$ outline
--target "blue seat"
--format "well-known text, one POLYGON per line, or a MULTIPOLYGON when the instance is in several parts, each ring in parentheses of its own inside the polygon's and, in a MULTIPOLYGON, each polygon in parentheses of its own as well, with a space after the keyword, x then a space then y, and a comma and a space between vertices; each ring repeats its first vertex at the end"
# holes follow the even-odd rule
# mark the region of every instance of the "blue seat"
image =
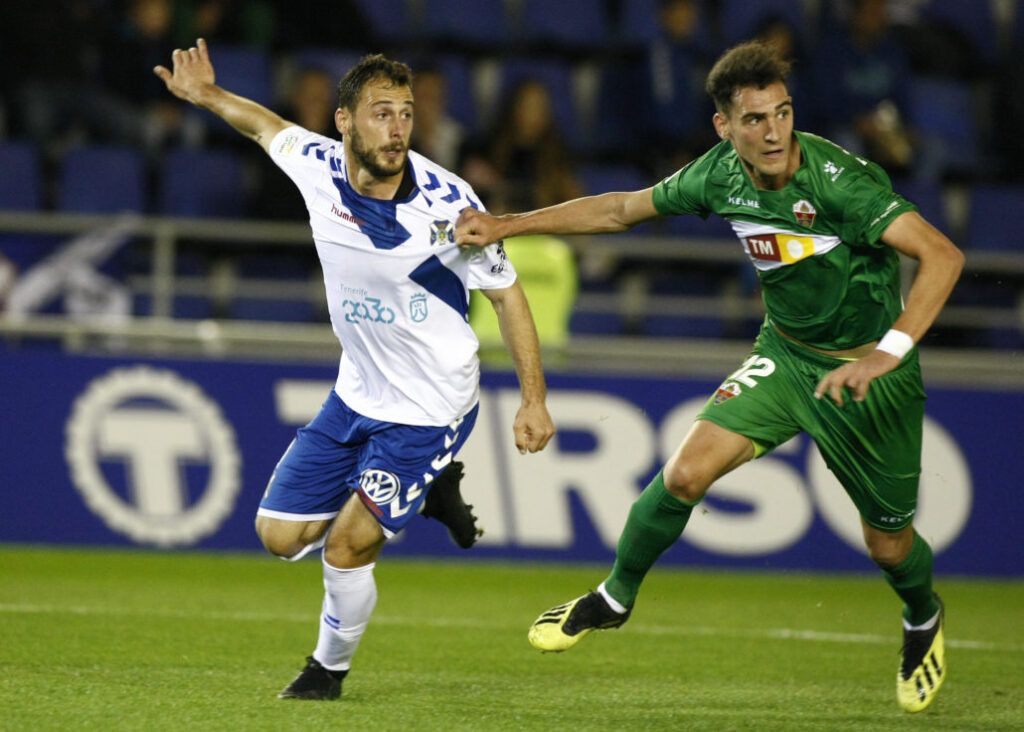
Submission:
POLYGON ((448 113, 468 130, 475 130, 479 121, 473 82, 473 69, 469 60, 465 57, 453 54, 443 54, 432 59, 447 81, 447 105, 448 113))
POLYGON ((463 45, 491 46, 507 42, 512 38, 505 0, 475 0, 471 3, 461 0, 424 0, 421 34, 433 40, 456 41, 463 45))
POLYGON ((928 222, 950 236, 949 221, 946 211, 942 186, 938 182, 912 180, 893 180, 893 189, 919 207, 919 212, 928 222))
POLYGON ((410 21, 410 3, 406 0, 356 0, 357 4, 363 15, 369 22, 373 29, 375 38, 366 40, 398 41, 407 38, 412 32, 410 21))
POLYGON ((177 149, 167 153, 163 162, 159 200, 159 212, 166 215, 193 217, 241 217, 245 208, 245 193, 243 183, 243 167, 238 157, 231 152, 177 149))
POLYGON ((807 24, 803 9, 803 2, 779 2, 779 0, 723 0, 720 7, 719 22, 723 42, 727 47, 753 38, 761 24, 771 18, 776 17, 785 20, 799 36, 807 24))
POLYGON ((968 246, 973 249, 983 250, 1024 251, 1024 243, 1019 224, 1014 213, 1024 209, 1024 185, 975 185, 971 192, 968 213, 968 246))
MULTIPOLYGON (((962 0, 929 0, 922 8, 922 18, 928 21, 938 21, 963 34, 970 43, 972 51, 989 63, 998 61, 999 45, 997 41, 1000 36, 999 23, 992 8, 993 4, 987 0, 976 2, 966 2, 962 0)), ((1015 15, 1021 15, 1019 7, 1015 15)))
POLYGON ((135 149, 115 147, 85 146, 71 150, 66 154, 61 167, 57 208, 62 211, 85 213, 113 213, 125 211, 142 212, 146 211, 147 191, 144 159, 141 153, 135 149))
POLYGON ((915 77, 909 85, 909 106, 908 113, 910 124, 928 144, 933 146, 943 171, 974 171, 978 164, 978 132, 974 111, 977 107, 971 86, 965 82, 933 77, 915 77))
POLYGON ((608 192, 619 191, 632 191, 645 189, 654 183, 638 168, 629 164, 613 165, 605 165, 589 164, 578 167, 577 175, 583 186, 586 195, 595 195, 608 192))
POLYGON ((274 101, 274 91, 271 59, 265 51, 251 47, 222 45, 211 50, 211 58, 216 70, 217 84, 234 93, 255 101, 265 106, 272 106, 274 101))
POLYGON ((37 151, 30 143, 9 141, 0 143, 0 209, 27 211, 39 210, 42 205, 42 176, 37 151))
POLYGON ((313 47, 308 47, 297 50, 292 57, 297 68, 302 69, 311 68, 320 69, 334 76, 337 81, 354 66, 362 57, 363 53, 340 51, 331 48, 313 47))
POLYGON ((712 214, 705 220, 693 215, 671 216, 665 218, 662 222, 667 235, 701 238, 716 238, 735 239, 736 235, 727 221, 718 216, 712 214))
POLYGON ((627 43, 647 45, 661 34, 659 19, 661 0, 631 0, 622 3, 619 30, 621 40, 627 43))
POLYGON ((571 44, 585 47, 602 48, 607 46, 610 34, 610 24, 607 16, 605 0, 573 0, 569 2, 552 2, 548 0, 522 0, 522 20, 519 31, 521 40, 555 44, 571 44))

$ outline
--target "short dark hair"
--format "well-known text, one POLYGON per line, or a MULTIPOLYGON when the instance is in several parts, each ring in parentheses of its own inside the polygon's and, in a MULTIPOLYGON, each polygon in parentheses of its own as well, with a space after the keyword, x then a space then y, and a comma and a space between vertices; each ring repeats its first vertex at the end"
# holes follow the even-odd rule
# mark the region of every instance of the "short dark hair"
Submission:
POLYGON ((342 77, 338 84, 338 107, 354 112, 361 92, 367 83, 379 79, 385 79, 393 86, 407 86, 411 87, 413 75, 411 68, 407 64, 389 59, 381 54, 370 54, 365 56, 342 77))
POLYGON ((749 41, 733 47, 724 53, 713 66, 707 78, 705 89, 712 98, 717 110, 722 113, 728 113, 731 108, 734 95, 738 89, 751 86, 762 89, 776 82, 785 82, 791 67, 791 63, 781 57, 773 46, 757 41, 749 41))

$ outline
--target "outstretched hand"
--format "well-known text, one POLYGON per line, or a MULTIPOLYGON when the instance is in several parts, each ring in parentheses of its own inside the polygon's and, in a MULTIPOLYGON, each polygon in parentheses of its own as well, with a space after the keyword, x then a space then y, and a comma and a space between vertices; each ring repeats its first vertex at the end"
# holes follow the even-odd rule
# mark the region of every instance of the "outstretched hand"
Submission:
POLYGON ((544 404, 527 405, 523 404, 519 409, 514 421, 513 428, 515 443, 517 448, 521 454, 537 452, 544 449, 556 430, 553 422, 544 404))
POLYGON ((497 232, 498 222, 497 218, 485 212, 480 211, 471 207, 466 207, 460 214, 455 227, 455 241, 460 246, 473 246, 484 247, 503 238, 497 232))
POLYGON ((900 362, 899 358, 884 351, 876 350, 855 361, 849 362, 825 375, 816 387, 814 394, 815 398, 820 399, 827 395, 840 407, 844 406, 843 392, 844 388, 851 389, 853 402, 860 402, 865 399, 872 381, 896 368, 900 362))
POLYGON ((173 71, 159 65, 153 69, 154 73, 165 83, 169 91, 177 97, 194 104, 199 104, 201 92, 215 83, 215 75, 205 39, 199 38, 196 46, 186 50, 176 49, 172 52, 172 61, 173 71))

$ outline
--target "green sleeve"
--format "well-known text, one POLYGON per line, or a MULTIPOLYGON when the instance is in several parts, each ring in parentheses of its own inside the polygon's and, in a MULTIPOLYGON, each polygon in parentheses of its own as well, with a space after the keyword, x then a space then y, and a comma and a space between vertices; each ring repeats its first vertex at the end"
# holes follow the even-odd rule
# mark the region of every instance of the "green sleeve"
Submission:
POLYGON ((888 226, 903 213, 917 210, 916 206, 893 190, 888 177, 880 167, 867 161, 861 170, 850 176, 837 191, 840 195, 838 202, 841 212, 838 220, 842 222, 837 233, 843 241, 866 246, 883 246, 879 239, 888 226))
POLYGON ((700 158, 691 162, 674 174, 655 185, 653 193, 653 202, 658 213, 663 216, 693 214, 705 219, 711 212, 707 205, 705 192, 707 177, 705 158, 700 158))

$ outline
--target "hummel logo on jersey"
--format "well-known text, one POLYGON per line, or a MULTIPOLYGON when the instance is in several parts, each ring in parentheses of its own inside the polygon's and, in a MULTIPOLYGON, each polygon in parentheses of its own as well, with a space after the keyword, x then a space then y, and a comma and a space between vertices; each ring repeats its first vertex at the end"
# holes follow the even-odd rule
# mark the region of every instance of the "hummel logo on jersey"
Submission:
POLYGON ((835 163, 831 161, 827 161, 823 167, 825 173, 830 176, 831 179, 834 183, 844 171, 845 167, 841 168, 837 167, 835 163))
POLYGON ((759 201, 754 199, 747 199, 736 196, 729 196, 728 200, 731 205, 756 208, 760 208, 759 201))
POLYGON ((333 202, 331 205, 331 213, 337 217, 361 227, 365 222, 349 213, 338 208, 333 202))

